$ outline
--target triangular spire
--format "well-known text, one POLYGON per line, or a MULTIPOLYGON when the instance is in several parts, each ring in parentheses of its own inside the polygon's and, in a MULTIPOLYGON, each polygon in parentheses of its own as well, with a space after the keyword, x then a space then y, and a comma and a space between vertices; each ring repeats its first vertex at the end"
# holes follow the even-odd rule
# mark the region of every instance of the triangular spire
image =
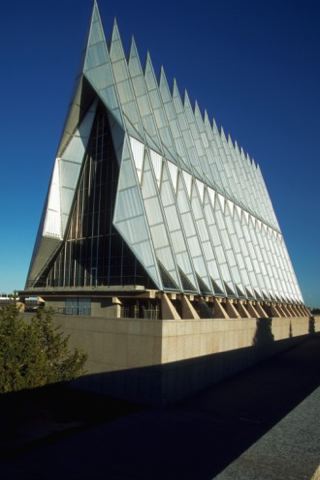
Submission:
POLYGON ((145 78, 147 86, 149 90, 156 89, 158 88, 158 85, 156 81, 156 77, 153 66, 150 54, 148 51, 147 54, 145 66, 145 78))
POLYGON ((110 51, 110 55, 112 62, 115 62, 122 59, 125 59, 125 55, 118 26, 116 18, 114 20, 111 38, 110 51))
POLYGON ((220 129, 220 133, 222 140, 226 142, 227 141, 225 133, 223 128, 221 125, 220 129))
POLYGON ((183 104, 179 89, 176 79, 174 77, 173 83, 172 96, 175 108, 178 114, 179 113, 183 112, 183 104))
POLYGON ((215 120, 213 117, 212 122, 212 129, 214 134, 219 134, 219 131, 215 120))
POLYGON ((161 66, 159 83, 159 87, 164 103, 172 101, 170 90, 166 76, 165 71, 163 66, 161 66))
POLYGON ((115 17, 113 22, 113 26, 111 38, 111 42, 114 42, 120 40, 121 42, 121 39, 118 25, 117 18, 115 17))
POLYGON ((190 98, 188 94, 187 90, 185 90, 184 95, 184 107, 185 113, 190 123, 193 123, 195 120, 194 113, 190 98))
POLYGON ((173 82, 172 97, 177 97, 178 95, 181 100, 181 97, 179 89, 176 78, 175 79, 174 77, 173 82))
POLYGON ((134 37, 132 36, 130 49, 128 67, 129 67, 130 75, 133 77, 140 75, 143 75, 143 72, 141 63, 138 51, 134 37))
POLYGON ((195 104, 194 112, 195 116, 195 117, 200 124, 203 124, 204 120, 204 118, 202 114, 198 103, 196 99, 195 104))
POLYGON ((104 32, 101 21, 99 10, 96 2, 94 2, 93 10, 92 12, 89 32, 86 49, 85 57, 84 61, 83 70, 86 71, 96 67, 108 61, 109 57, 106 44, 104 32))
POLYGON ((107 108, 110 121, 111 130, 117 157, 119 162, 121 161, 121 154, 123 139, 123 119, 119 104, 119 100, 115 86, 115 80, 111 60, 106 42, 98 8, 95 1, 91 21, 90 29, 83 70, 83 74, 99 97, 104 103, 107 108))
POLYGON ((210 122, 208 113, 206 109, 204 111, 204 122, 206 126, 210 126, 210 122))
POLYGON ((184 95, 184 105, 185 109, 189 109, 193 111, 193 110, 190 98, 188 93, 186 89, 185 88, 184 95))

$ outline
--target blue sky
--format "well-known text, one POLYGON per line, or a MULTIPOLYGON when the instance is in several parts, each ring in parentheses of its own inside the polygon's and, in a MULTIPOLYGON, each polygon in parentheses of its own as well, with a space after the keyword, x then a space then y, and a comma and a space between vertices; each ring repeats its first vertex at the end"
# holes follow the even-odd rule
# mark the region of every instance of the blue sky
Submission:
MULTIPOLYGON (((319 136, 320 122, 320 2, 310 0, 274 1, 234 0, 162 1, 158 3, 145 0, 100 0, 99 4, 107 35, 111 31, 113 16, 117 17, 125 46, 129 45, 133 33, 143 60, 148 48, 157 70, 163 63, 169 80, 176 76, 181 90, 187 88, 192 99, 197 101, 261 166, 306 303, 313 306, 320 305, 320 188, 319 136)), ((1 223, 0 232, 0 293, 23 288, 55 154, 85 42, 92 3, 88 0, 18 0, 1 4, 0 33, 1 57, 0 122, 1 127, 0 182, 1 223)))

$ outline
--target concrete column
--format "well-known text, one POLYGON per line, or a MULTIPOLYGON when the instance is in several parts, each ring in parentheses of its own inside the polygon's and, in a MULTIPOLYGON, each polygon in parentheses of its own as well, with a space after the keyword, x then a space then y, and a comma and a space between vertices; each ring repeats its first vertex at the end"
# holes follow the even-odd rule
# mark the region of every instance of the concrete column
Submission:
POLYGON ((162 319, 165 320, 177 320, 181 319, 181 318, 176 309, 169 298, 165 292, 161 296, 161 303, 162 319))
POLYGON ((213 298, 214 310, 214 318, 223 318, 228 319, 230 318, 227 312, 222 304, 220 297, 219 299, 215 297, 213 298))
POLYGON ((260 318, 260 316, 258 312, 255 308, 253 304, 253 302, 248 300, 246 306, 246 308, 249 313, 251 318, 260 318))
POLYGON ((115 318, 121 318, 121 308, 122 304, 121 300, 117 297, 112 297, 112 303, 114 307, 115 314, 115 318))
POLYGON ((268 318, 268 316, 266 312, 263 308, 261 304, 258 302, 256 302, 254 306, 255 310, 257 311, 261 318, 268 318))
POLYGON ((182 319, 200 319, 200 317, 191 303, 189 299, 186 295, 181 295, 182 319))
POLYGON ((240 314, 239 313, 236 309, 231 300, 227 298, 225 304, 226 310, 230 318, 240 318, 240 314))
POLYGON ((250 318, 250 314, 249 313, 244 305, 243 301, 238 301, 236 307, 239 312, 241 318, 250 318))

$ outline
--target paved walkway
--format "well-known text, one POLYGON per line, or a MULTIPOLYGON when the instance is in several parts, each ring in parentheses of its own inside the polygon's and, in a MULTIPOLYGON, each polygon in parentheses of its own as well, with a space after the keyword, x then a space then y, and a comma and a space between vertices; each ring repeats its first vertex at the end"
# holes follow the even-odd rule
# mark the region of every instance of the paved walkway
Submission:
POLYGON ((215 477, 215 480, 277 480, 281 479, 300 480, 320 479, 320 388, 318 388, 297 407, 251 447, 227 467, 222 473, 215 477))
MULTIPOLYGON (((303 400, 313 403, 306 403, 302 421, 295 416, 291 427, 305 433, 303 444, 294 447, 292 451, 298 464, 308 464, 306 476, 290 478, 290 448, 287 448, 288 470, 284 470, 285 459, 278 470, 277 458, 286 458, 273 450, 268 458, 260 453, 262 470, 253 472, 255 480, 274 478, 281 480, 310 478, 315 469, 320 450, 320 442, 313 442, 320 415, 319 393, 320 377, 320 337, 313 337, 299 346, 284 353, 213 387, 187 401, 166 409, 152 409, 134 413, 87 429, 48 441, 1 461, 0 475, 1 479, 45 480, 61 478, 74 479, 90 479, 185 480, 209 480, 221 472, 251 446, 303 400), (273 463, 274 477, 264 476, 267 462, 273 463), (314 395, 306 399, 314 391, 314 395)), ((288 436, 293 438, 292 430, 282 429, 277 435, 279 445, 288 444, 288 436)), ((243 478, 236 472, 230 478, 237 480, 243 478)), ((267 439, 270 448, 275 446, 267 439)), ((260 462, 255 463, 257 469, 260 462)))

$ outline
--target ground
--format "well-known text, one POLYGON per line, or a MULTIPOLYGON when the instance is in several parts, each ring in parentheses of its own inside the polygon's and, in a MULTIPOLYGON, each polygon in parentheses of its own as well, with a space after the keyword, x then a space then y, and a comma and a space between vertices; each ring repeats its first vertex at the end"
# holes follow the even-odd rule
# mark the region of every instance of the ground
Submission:
POLYGON ((1 428, 1 478, 42 479, 70 478, 75 479, 184 479, 211 479, 220 472, 320 385, 320 336, 314 336, 296 347, 216 385, 181 403, 161 409, 139 407, 105 398, 67 390, 64 386, 54 386, 41 392, 27 393, 1 399, 1 422, 6 428, 1 428))

